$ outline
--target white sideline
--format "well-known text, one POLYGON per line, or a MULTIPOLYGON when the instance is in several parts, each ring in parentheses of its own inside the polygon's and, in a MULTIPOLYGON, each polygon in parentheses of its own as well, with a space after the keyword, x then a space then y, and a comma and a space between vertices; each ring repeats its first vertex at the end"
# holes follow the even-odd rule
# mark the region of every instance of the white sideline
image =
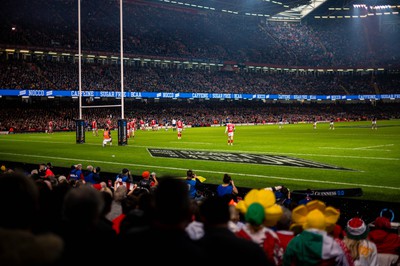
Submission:
POLYGON ((317 147, 320 149, 328 149, 345 150, 364 150, 381 151, 391 151, 393 150, 388 150, 376 149, 374 148, 389 147, 394 146, 394 144, 388 144, 384 145, 377 145, 373 146, 359 147, 354 148, 336 147, 317 147))

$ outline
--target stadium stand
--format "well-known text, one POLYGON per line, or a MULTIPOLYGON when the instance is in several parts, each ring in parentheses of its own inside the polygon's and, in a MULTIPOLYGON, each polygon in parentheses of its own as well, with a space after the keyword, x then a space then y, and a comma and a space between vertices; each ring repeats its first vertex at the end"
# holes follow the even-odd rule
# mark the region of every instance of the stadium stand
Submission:
MULTIPOLYGON (((219 12, 152 1, 125 1, 124 14, 125 92, 217 93, 300 95, 388 95, 387 100, 337 101, 322 102, 310 101, 267 101, 183 99, 145 99, 140 97, 127 99, 126 117, 161 123, 179 117, 192 127, 223 125, 227 116, 236 124, 276 123, 283 117, 290 123, 311 123, 315 120, 324 121, 369 121, 374 117, 379 120, 400 118, 398 95, 400 82, 399 16, 368 16, 359 20, 347 19, 314 19, 310 16, 299 22, 274 22, 263 17, 238 15, 227 12, 219 12)), ((0 19, 0 90, 21 91, 25 90, 74 91, 79 90, 77 56, 77 1, 16 0, 3 2, 0 19)), ((46 265, 68 265, 75 260, 75 245, 86 251, 83 262, 122 262, 124 256, 115 256, 119 242, 124 244, 123 251, 131 251, 128 243, 131 238, 115 237, 109 221, 102 219, 110 209, 104 208, 104 197, 97 197, 97 191, 113 194, 115 173, 100 172, 103 183, 92 187, 81 180, 74 182, 68 180, 69 168, 53 167, 54 176, 42 178, 36 165, 1 160, 0 181, 12 182, 8 178, 14 174, 23 175, 33 179, 39 188, 38 207, 29 211, 29 237, 51 232, 68 245, 54 257, 47 261, 46 265), (82 196, 78 187, 88 189, 95 197, 82 196), (111 255, 105 258, 97 253, 102 248, 107 248, 111 255), (86 221, 79 211, 89 214, 86 221), (80 205, 82 198, 86 204, 80 205)), ((174 198, 169 188, 184 189, 181 185, 166 182, 159 194, 134 192, 136 188, 120 198, 128 198, 140 207, 133 213, 125 231, 141 237, 136 246, 147 255, 162 251, 164 255, 155 259, 184 265, 191 262, 203 265, 203 260, 195 260, 211 255, 186 237, 183 228, 191 219, 189 200, 183 193, 174 198), (175 247, 186 247, 187 254, 182 255, 175 247), (168 249, 164 249, 172 238, 175 243, 168 249), (154 243, 153 239, 162 240, 163 246, 154 243)), ((121 85, 119 54, 119 1, 93 0, 82 2, 82 44, 83 50, 82 91, 119 92, 121 85)), ((50 99, 44 95, 23 98, 19 96, 1 96, 0 132, 13 133, 46 132, 50 119, 54 124, 54 131, 75 131, 78 113, 76 96, 50 99)), ((348 220, 357 215, 362 216, 367 224, 373 221, 381 210, 389 210, 398 218, 399 204, 313 195, 312 199, 319 199, 340 210, 339 226, 345 227, 348 220)), ((99 128, 104 127, 110 117, 120 117, 120 111, 94 108, 86 110, 82 118, 88 131, 90 121, 96 118, 99 128)), ((118 104, 118 99, 84 97, 86 105, 118 104)), ((3 213, 11 206, 20 206, 28 204, 13 198, 12 204, 1 204, 3 213)), ((14 262, 10 254, 0 254, 0 264, 14 262)), ((239 187, 238 199, 243 199, 252 188, 239 187)), ((0 225, 1 240, 10 235, 9 228, 0 225)), ((216 185, 206 184, 205 195, 211 197, 216 185)), ((10 186, 5 196, 21 193, 20 188, 10 186)), ((292 197, 294 207, 303 194, 292 197)), ((221 244, 228 248, 230 243, 221 239, 221 244)), ((121 210, 114 210, 112 214, 121 214, 121 210)), ((225 223, 227 217, 218 217, 225 223)), ((254 254, 260 254, 255 247, 254 254)), ((40 265, 44 257, 37 261, 40 265)))

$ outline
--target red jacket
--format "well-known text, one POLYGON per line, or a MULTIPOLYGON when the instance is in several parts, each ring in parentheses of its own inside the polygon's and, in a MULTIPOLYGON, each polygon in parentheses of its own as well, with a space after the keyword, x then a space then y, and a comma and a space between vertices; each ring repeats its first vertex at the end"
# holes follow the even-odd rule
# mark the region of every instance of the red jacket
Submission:
POLYGON ((378 253, 393 254, 399 255, 400 253, 400 237, 398 234, 390 232, 385 230, 379 229, 375 229, 370 231, 369 235, 369 239, 376 244, 378 253))

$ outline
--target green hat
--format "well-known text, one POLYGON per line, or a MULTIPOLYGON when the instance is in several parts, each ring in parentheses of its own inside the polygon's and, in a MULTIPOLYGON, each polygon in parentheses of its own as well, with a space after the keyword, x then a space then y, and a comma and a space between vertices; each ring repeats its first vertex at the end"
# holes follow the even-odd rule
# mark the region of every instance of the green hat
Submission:
POLYGON ((265 217, 265 211, 263 206, 259 203, 255 202, 256 203, 253 203, 249 206, 245 215, 245 218, 246 222, 247 222, 254 225, 259 225, 263 224, 265 217))

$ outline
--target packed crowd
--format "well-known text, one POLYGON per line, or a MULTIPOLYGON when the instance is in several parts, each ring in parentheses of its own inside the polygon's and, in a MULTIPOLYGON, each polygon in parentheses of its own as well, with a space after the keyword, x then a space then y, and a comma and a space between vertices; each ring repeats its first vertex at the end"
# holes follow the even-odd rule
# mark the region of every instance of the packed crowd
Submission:
MULTIPOLYGON (((156 102, 134 101, 125 104, 125 119, 138 121, 143 120, 148 124, 153 119, 159 125, 171 124, 173 119, 181 119, 186 126, 199 127, 225 124, 227 118, 235 124, 260 124, 277 123, 282 120, 286 123, 311 123, 318 121, 369 121, 374 117, 379 120, 394 119, 399 118, 399 107, 397 103, 386 103, 380 102, 374 105, 370 103, 356 103, 352 104, 340 103, 304 103, 296 102, 288 104, 284 103, 265 103, 261 101, 178 101, 164 101, 156 102)), ((32 101, 25 103, 17 99, 0 99, 3 113, 0 119, 0 131, 7 131, 12 127, 14 133, 27 132, 45 132, 48 128, 49 121, 53 122, 53 131, 63 131, 76 130, 76 121, 79 117, 78 103, 73 101, 53 100, 42 101, 38 99, 29 99, 32 101)), ((82 111, 82 119, 86 121, 86 125, 88 129, 92 121, 96 121, 99 128, 104 128, 106 121, 110 119, 112 128, 117 128, 117 123, 122 114, 119 108, 93 108, 82 111)), ((113 103, 117 104, 120 102, 108 102, 107 104, 113 103)))
POLYGON ((173 263, 177 265, 203 265, 212 261, 216 263, 242 264, 251 261, 253 265, 331 265, 384 266, 399 265, 400 236, 392 230, 390 219, 383 215, 372 218, 373 226, 363 217, 353 217, 343 226, 339 224, 340 210, 337 206, 328 206, 322 201, 307 197, 304 201, 288 204, 278 200, 283 186, 248 190, 243 198, 238 196, 238 191, 230 174, 224 174, 221 184, 210 195, 200 194, 202 183, 193 170, 187 170, 186 177, 178 178, 169 177, 157 178, 155 172, 144 171, 141 176, 133 177, 126 167, 110 178, 104 178, 100 168, 89 165, 84 170, 81 164, 73 165, 68 173, 62 175, 53 170, 51 162, 30 170, 19 168, 9 169, 2 165, 0 175, 0 211, 5 215, 0 221, 0 263, 6 265, 70 265, 75 262, 95 264, 105 263, 121 264, 127 261, 144 259, 152 263, 173 263))
MULTIPOLYGON (((340 72, 332 73, 304 73, 300 74, 295 72, 277 73, 260 73, 244 71, 203 70, 187 69, 175 69, 152 67, 124 66, 124 90, 134 92, 168 92, 217 93, 278 94, 323 95, 390 94, 397 92, 400 84, 400 75, 393 73, 355 73, 344 75, 340 72)), ((78 77, 78 65, 73 62, 55 62, 44 60, 26 60, 20 61, 6 60, 0 62, 0 88, 9 89, 58 90, 79 90, 78 77)), ((114 64, 86 63, 82 65, 82 91, 120 91, 120 66, 114 64)))
MULTIPOLYGON (((151 264, 198 265, 214 264, 241 265, 318 265, 381 266, 399 264, 400 236, 391 231, 390 220, 385 216, 375 218, 374 229, 361 217, 350 218, 343 227, 337 223, 340 216, 339 209, 308 197, 302 203, 279 198, 285 191, 283 186, 251 190, 242 197, 231 176, 225 174, 220 185, 208 194, 202 193, 202 182, 193 171, 188 170, 185 178, 157 177, 156 172, 144 171, 141 176, 133 176, 126 167, 111 177, 103 175, 99 167, 77 163, 66 173, 58 173, 49 162, 34 169, 11 169, 1 166, 0 183, 0 265, 35 265, 62 266, 77 263, 95 265, 147 262, 151 264)), ((376 28, 346 27, 348 20, 322 27, 318 23, 285 24, 265 23, 258 19, 213 12, 203 12, 180 8, 165 9, 156 4, 152 5, 130 1, 125 5, 125 52, 132 54, 220 61, 256 62, 290 66, 398 66, 399 47, 395 40, 376 28)), ((126 67, 126 90, 135 91, 261 93, 274 94, 354 94, 394 93, 399 89, 398 74, 368 75, 339 75, 335 74, 301 75, 286 73, 256 73, 184 70, 126 67)), ((139 100, 126 105, 126 117, 163 122, 178 118, 193 126, 207 126, 223 123, 227 118, 234 123, 276 123, 282 119, 291 123, 333 119, 343 121, 399 118, 398 104, 380 102, 374 106, 369 103, 343 104, 293 103, 289 104, 239 101, 229 102, 185 101, 153 102, 139 100)), ((22 0, 3 3, 0 21, 0 44, 57 49, 76 51, 77 8, 76 1, 34 1, 22 0)), ((78 115, 77 102, 73 100, 11 99, 1 98, 0 131, 26 132, 47 130, 49 121, 54 122, 54 130, 74 130, 78 115)), ((28 59, 23 61, 3 60, 0 65, 0 87, 5 89, 77 90, 76 63, 28 59)), ((119 15, 117 1, 83 1, 83 46, 86 51, 119 52, 119 15)), ((92 63, 83 65, 83 90, 119 90, 119 66, 92 63)), ((109 119, 115 128, 120 110, 86 109, 83 118, 88 124, 94 119, 101 127, 109 119)), ((365 22, 377 25, 372 17, 365 22)))
MULTIPOLYGON (((265 18, 230 14, 159 4, 150 4, 143 2, 131 1, 124 4, 124 49, 126 54, 162 57, 194 59, 218 62, 229 60, 240 63, 254 62, 285 66, 342 67, 398 67, 400 52, 396 37, 383 20, 391 19, 391 16, 369 17, 361 19, 321 20, 310 19, 297 23, 266 22, 265 18)), ((3 44, 73 50, 77 50, 77 6, 75 1, 34 1, 21 0, 17 1, 8 1, 3 6, 3 14, 1 18, 0 41, 3 44)), ((119 25, 119 5, 112 1, 97 0, 82 3, 81 19, 82 47, 85 51, 119 53, 120 46, 119 25)))

